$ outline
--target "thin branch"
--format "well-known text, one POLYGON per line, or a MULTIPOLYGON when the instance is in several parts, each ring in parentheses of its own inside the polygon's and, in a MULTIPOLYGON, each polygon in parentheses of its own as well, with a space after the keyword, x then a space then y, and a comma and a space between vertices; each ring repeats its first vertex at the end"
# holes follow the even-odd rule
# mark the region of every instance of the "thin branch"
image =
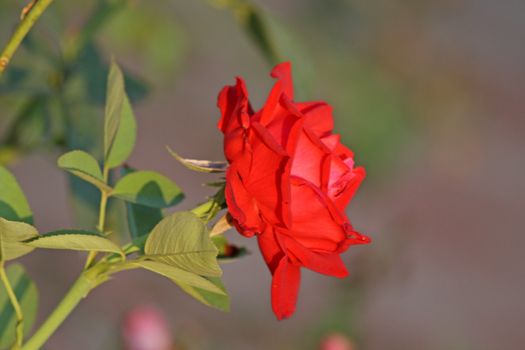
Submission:
POLYGON ((17 318, 16 331, 16 340, 13 349, 18 349, 22 346, 23 338, 23 321, 24 319, 21 307, 15 293, 7 276, 4 268, 4 264, 3 260, 0 264, 0 278, 5 288, 17 318))
POLYGON ((4 71, 11 60, 11 59, 23 40, 35 23, 47 8, 54 0, 36 0, 30 10, 24 15, 23 19, 19 24, 14 33, 11 37, 0 55, 0 77, 4 71))

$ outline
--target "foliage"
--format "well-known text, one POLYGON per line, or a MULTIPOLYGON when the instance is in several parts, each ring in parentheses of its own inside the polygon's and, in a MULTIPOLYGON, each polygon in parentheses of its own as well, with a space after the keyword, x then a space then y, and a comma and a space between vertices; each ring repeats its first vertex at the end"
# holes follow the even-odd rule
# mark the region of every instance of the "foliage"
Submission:
MULTIPOLYGON (((22 191, 13 175, 5 167, 0 167, 0 247, 0 260, 2 272, 4 262, 15 259, 36 249, 51 249, 72 250, 89 252, 85 267, 79 279, 57 309, 59 313, 68 313, 84 295, 117 272, 140 268, 154 272, 171 280, 187 293, 202 303, 225 311, 229 309, 229 299, 225 288, 220 279, 222 271, 218 263, 219 249, 211 238, 207 223, 224 207, 223 186, 205 205, 201 215, 191 212, 176 212, 165 217, 161 209, 176 206, 184 197, 182 190, 171 179, 154 171, 136 170, 123 165, 133 150, 136 137, 136 120, 127 94, 124 75, 116 63, 112 61, 108 75, 103 137, 104 154, 101 164, 94 155, 82 150, 71 150, 58 157, 57 165, 79 180, 92 185, 88 190, 100 193, 99 218, 96 230, 62 229, 40 235, 32 223, 32 213, 22 191), (105 229, 107 201, 111 197, 126 202, 131 242, 126 244, 109 238, 105 229), (121 178, 114 180, 109 175, 109 170, 120 168, 121 178)), ((22 334, 26 334, 35 318, 37 294, 36 288, 19 265, 11 265, 7 270, 7 278, 4 282, 5 291, 16 290, 9 298, 0 292, 0 303, 5 304, 11 302, 16 312, 4 307, 5 313, 0 316, 1 332, 10 332, 8 337, 2 338, 2 346, 22 344, 22 334), (17 288, 23 282, 30 288, 26 291, 17 288), (25 331, 15 336, 14 328, 25 331)), ((57 326, 53 313, 27 343, 29 349, 41 346, 57 326)), ((217 169, 219 162, 202 161, 192 169, 201 171, 212 165, 217 169)))

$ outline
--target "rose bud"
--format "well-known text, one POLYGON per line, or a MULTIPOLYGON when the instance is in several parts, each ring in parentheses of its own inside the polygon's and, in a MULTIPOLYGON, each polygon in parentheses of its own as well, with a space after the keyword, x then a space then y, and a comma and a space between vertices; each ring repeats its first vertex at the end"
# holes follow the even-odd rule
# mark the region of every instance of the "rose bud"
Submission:
POLYGON ((365 169, 354 166, 353 152, 340 143, 340 136, 332 133, 333 125, 332 108, 324 102, 294 102, 290 63, 281 63, 273 69, 272 74, 277 80, 264 106, 258 111, 254 111, 248 99, 248 93, 243 80, 238 77, 235 86, 226 86, 219 94, 218 103, 222 116, 217 126, 224 133, 224 152, 229 164, 226 176, 225 196, 232 223, 242 235, 249 237, 256 236, 264 259, 273 276, 271 289, 272 307, 278 319, 289 317, 294 313, 300 282, 300 271, 302 267, 324 274, 341 278, 349 275, 340 256, 350 245, 368 243, 370 239, 354 230, 345 213, 346 207, 365 176, 365 169))

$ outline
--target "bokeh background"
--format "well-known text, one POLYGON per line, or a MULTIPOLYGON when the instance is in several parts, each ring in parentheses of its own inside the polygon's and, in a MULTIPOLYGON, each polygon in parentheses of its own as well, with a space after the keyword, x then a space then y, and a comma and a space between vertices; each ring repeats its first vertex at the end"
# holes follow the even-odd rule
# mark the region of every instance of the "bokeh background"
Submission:
MULTIPOLYGON (((178 349, 318 349, 323 338, 336 332, 350 338, 360 350, 461 350, 524 349, 525 283, 524 231, 525 111, 525 5, 524 1, 457 0, 429 1, 300 0, 218 1, 105 1, 73 2, 57 0, 37 24, 0 83, 0 159, 16 173, 34 211, 36 225, 42 232, 74 225, 95 225, 90 215, 79 216, 83 203, 71 199, 68 178, 54 165, 61 148, 77 146, 96 150, 100 139, 105 73, 99 69, 113 56, 126 68, 139 126, 137 145, 129 163, 135 167, 160 171, 175 180, 188 193, 182 208, 190 208, 212 192, 201 185, 213 177, 192 173, 175 162, 165 149, 166 144, 187 157, 221 160, 222 138, 216 127, 218 111, 215 105, 218 91, 238 75, 245 77, 255 107, 262 105, 273 82, 268 75, 274 55, 292 60, 298 91, 303 99, 323 99, 333 105, 337 131, 356 154, 357 163, 365 166, 369 174, 347 212, 355 227, 373 238, 372 245, 353 247, 345 256, 352 276, 344 281, 305 271, 297 312, 291 319, 277 323, 270 308, 270 276, 253 242, 232 231, 227 234, 237 244, 247 246, 253 254, 224 267, 224 280, 232 298, 232 312, 225 314, 208 308, 191 299, 170 282, 148 272, 125 272, 93 292, 50 340, 47 349, 119 349, 122 319, 137 305, 152 305, 165 315, 178 349), (254 35, 260 28, 272 41, 272 53, 261 50, 268 43, 254 35), (60 70, 64 62, 50 57, 76 57, 66 73, 60 70), (69 131, 56 126, 74 120, 69 131), (257 16, 247 17, 248 9, 256 9, 257 16), (99 22, 89 20, 99 9, 99 22), (84 40, 80 49, 72 43, 84 40), (24 115, 24 124, 15 122, 24 115)), ((82 266, 83 254, 39 251, 22 259, 41 292, 40 321, 53 309, 82 266)), ((0 2, 0 42, 4 44, 16 24, 24 1, 9 0, 0 2)))

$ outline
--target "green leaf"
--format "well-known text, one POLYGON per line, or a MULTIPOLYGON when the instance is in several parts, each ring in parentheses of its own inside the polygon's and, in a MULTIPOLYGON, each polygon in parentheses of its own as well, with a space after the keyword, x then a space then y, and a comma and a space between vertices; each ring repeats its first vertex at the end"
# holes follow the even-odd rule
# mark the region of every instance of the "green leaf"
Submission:
POLYGON ((110 68, 107 85, 107 93, 105 115, 104 138, 104 157, 106 166, 110 168, 118 166, 126 160, 132 151, 136 137, 136 121, 128 98, 125 92, 124 83, 124 78, 122 72, 116 63, 112 62, 110 68))
POLYGON ((225 172, 228 165, 228 162, 218 161, 200 160, 183 158, 170 148, 168 146, 168 150, 173 157, 186 167, 191 170, 202 172, 211 173, 221 173, 225 172))
MULTIPOLYGON (((26 273, 22 265, 16 263, 8 266, 6 270, 7 276, 20 304, 24 317, 24 334, 27 335, 31 329, 36 319, 39 299, 37 287, 26 273)), ((17 321, 15 312, 9 299, 4 287, 0 283, 0 349, 6 349, 15 341, 15 329, 17 321)))
POLYGON ((25 245, 22 241, 38 236, 37 230, 32 226, 22 222, 14 221, 10 221, 0 217, 0 261, 5 261, 15 259, 31 252, 34 249, 25 245))
POLYGON ((158 173, 151 171, 138 171, 129 174, 120 179, 116 185, 111 195, 133 203, 145 205, 150 207, 159 208, 169 207, 177 204, 182 200, 184 196, 180 188, 172 181, 166 177, 158 173))
POLYGON ((92 231, 80 230, 70 229, 72 230, 62 230, 50 232, 27 240, 24 242, 27 246, 35 248, 60 249, 83 251, 94 251, 116 253, 123 256, 123 253, 119 246, 113 242, 97 233, 92 231))
MULTIPOLYGON (((77 80, 75 83, 83 94, 85 101, 91 105, 104 106, 106 98, 106 91, 105 86, 109 70, 109 66, 103 59, 102 49, 98 48, 91 40, 80 52, 73 68, 72 77, 68 80, 77 80)), ((148 95, 150 88, 144 80, 122 68, 127 95, 132 103, 143 99, 148 95)), ((109 23, 113 23, 112 19, 109 23)))
POLYGON ((153 261, 139 261, 132 263, 136 265, 164 276, 178 284, 180 283, 189 286, 194 287, 220 295, 226 295, 226 292, 215 284, 211 282, 207 279, 196 274, 179 268, 174 266, 159 262, 153 261))
POLYGON ((124 86, 124 80, 122 72, 116 63, 112 61, 108 76, 106 98, 104 133, 104 149, 105 159, 108 158, 119 128, 122 115, 125 91, 124 86))
POLYGON ((216 236, 212 236, 211 238, 213 243, 214 243, 218 250, 218 256, 225 255, 228 244, 228 241, 224 235, 218 235, 216 236))
MULTIPOLYGON (((127 219, 129 231, 132 239, 135 239, 143 236, 149 233, 157 223, 161 221, 163 217, 162 209, 154 208, 134 203, 126 202, 127 219)), ((125 175, 135 172, 135 170, 129 167, 124 167, 121 174, 125 175)))
POLYGON ((182 290, 183 290, 187 293, 202 303, 208 306, 216 308, 223 311, 230 311, 230 299, 224 286, 220 278, 214 277, 208 277, 207 279, 214 284, 224 292, 223 294, 214 293, 203 289, 178 282, 176 282, 182 290))
POLYGON ((57 161, 59 167, 90 183, 103 190, 109 191, 110 187, 105 182, 99 164, 95 158, 86 152, 78 150, 74 150, 66 153, 59 157, 58 162, 57 161))
POLYGON ((162 220, 163 216, 161 209, 157 208, 154 208, 142 205, 126 202, 127 218, 129 231, 132 238, 133 239, 147 235, 153 229, 156 224, 162 220))
POLYGON ((135 118, 129 98, 125 95, 122 108, 122 115, 119 128, 115 137, 113 145, 109 154, 106 160, 106 164, 110 169, 118 166, 125 162, 132 152, 136 139, 137 127, 135 118))
POLYGON ((147 258, 165 263, 204 276, 220 276, 222 272, 217 262, 217 257, 218 251, 209 236, 207 228, 202 220, 201 220, 194 214, 190 212, 177 212, 165 218, 153 229, 148 238, 144 249, 147 258))
POLYGON ((13 175, 4 167, 0 166, 0 217, 14 221, 22 221, 31 224, 33 221, 32 213, 24 194, 17 181, 13 175))

